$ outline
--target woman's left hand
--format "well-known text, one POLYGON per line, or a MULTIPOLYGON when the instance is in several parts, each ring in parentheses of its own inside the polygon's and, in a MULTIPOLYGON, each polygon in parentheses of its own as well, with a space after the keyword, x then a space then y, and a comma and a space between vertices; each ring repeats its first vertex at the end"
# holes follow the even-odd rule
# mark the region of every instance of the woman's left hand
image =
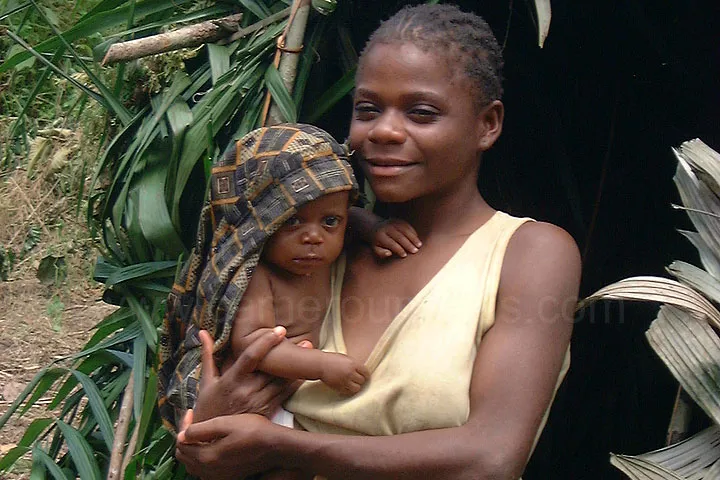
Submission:
POLYGON ((188 472, 193 475, 213 479, 234 479, 273 468, 269 460, 272 444, 268 435, 273 427, 265 417, 253 414, 236 415, 217 417, 203 422, 192 424, 185 430, 183 441, 176 444, 176 458, 185 465, 188 472))

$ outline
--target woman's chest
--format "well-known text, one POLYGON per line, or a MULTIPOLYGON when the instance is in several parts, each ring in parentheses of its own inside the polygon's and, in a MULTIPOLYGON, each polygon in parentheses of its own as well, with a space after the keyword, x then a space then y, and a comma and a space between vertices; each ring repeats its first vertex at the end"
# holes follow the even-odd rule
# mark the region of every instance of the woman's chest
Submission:
POLYGON ((348 354, 361 361, 366 359, 383 334, 395 319, 445 268, 454 251, 438 251, 432 248, 425 248, 421 253, 402 259, 380 262, 369 254, 359 254, 349 263, 345 274, 341 296, 340 311, 343 332, 348 354))

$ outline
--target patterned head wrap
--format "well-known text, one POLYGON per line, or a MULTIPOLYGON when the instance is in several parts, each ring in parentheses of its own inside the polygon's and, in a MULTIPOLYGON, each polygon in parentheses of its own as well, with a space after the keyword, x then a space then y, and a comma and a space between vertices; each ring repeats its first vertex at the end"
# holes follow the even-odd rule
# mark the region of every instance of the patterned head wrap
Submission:
POLYGON ((201 346, 198 334, 204 328, 215 340, 214 353, 221 353, 228 346, 234 315, 260 258, 263 245, 271 235, 303 205, 324 195, 341 191, 350 191, 352 203, 357 197, 358 186, 348 161, 347 149, 326 132, 314 126, 301 124, 286 124, 254 130, 238 141, 234 150, 229 152, 212 170, 211 185, 211 199, 202 211, 195 247, 180 273, 167 300, 167 307, 160 337, 159 358, 158 404, 165 426, 174 431, 176 411, 183 411, 194 406, 199 385, 201 346))

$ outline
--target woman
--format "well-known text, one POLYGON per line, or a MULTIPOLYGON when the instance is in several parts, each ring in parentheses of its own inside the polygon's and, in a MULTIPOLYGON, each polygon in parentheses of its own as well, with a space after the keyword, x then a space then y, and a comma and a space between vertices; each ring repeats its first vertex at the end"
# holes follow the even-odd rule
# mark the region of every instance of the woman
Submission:
POLYGON ((486 478, 519 479, 542 427, 559 381, 567 370, 569 344, 580 273, 579 253, 573 239, 559 227, 499 213, 486 203, 476 186, 482 152, 490 148, 502 132, 501 50, 484 20, 447 4, 404 8, 373 33, 359 61, 349 142, 373 190, 390 215, 409 222, 421 236, 421 251, 404 259, 377 260, 365 246, 348 253, 341 294, 324 329, 323 349, 339 351, 366 363, 372 375, 362 392, 350 399, 331 397, 316 384, 304 385, 288 405, 307 432, 272 425, 259 414, 271 410, 290 393, 282 383, 249 372, 280 337, 276 334, 263 334, 229 371, 218 377, 205 348, 203 382, 193 423, 179 436, 177 455, 191 473, 208 478, 229 478, 277 468, 293 468, 330 478, 486 478), (251 413, 213 418, 228 412, 227 405, 251 413))

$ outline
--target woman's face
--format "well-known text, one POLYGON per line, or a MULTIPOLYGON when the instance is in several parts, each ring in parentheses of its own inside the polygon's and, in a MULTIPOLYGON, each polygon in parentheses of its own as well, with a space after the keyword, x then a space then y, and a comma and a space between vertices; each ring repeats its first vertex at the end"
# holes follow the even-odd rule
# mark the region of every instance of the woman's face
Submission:
POLYGON ((468 182, 475 186, 484 131, 482 112, 478 112, 468 79, 453 70, 443 56, 423 51, 409 43, 395 44, 377 44, 364 54, 357 78, 354 99, 354 112, 350 129, 350 147, 359 154, 360 165, 379 200, 386 202, 403 202, 426 196, 453 194, 468 182))

